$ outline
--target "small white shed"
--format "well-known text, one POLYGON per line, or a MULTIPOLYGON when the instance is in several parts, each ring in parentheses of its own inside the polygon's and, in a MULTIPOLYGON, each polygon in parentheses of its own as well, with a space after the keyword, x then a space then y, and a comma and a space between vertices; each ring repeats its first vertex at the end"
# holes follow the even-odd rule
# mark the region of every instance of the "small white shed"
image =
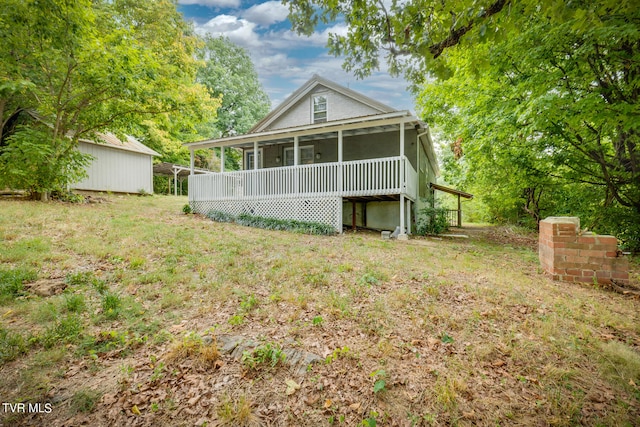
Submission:
POLYGON ((94 159, 87 168, 87 178, 72 185, 71 188, 78 190, 131 193, 153 193, 153 157, 160 155, 129 135, 124 142, 111 133, 98 133, 99 141, 79 140, 78 150, 83 153, 92 155, 94 159))

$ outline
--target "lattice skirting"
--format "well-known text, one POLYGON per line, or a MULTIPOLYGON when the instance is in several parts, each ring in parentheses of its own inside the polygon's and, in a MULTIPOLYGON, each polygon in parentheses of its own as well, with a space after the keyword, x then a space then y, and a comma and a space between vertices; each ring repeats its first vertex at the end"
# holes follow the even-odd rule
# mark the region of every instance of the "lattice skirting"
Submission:
POLYGON ((223 201, 191 201, 191 207, 195 213, 206 214, 212 210, 224 212, 236 216, 242 213, 271 218, 284 219, 323 223, 334 227, 338 233, 342 231, 342 197, 323 197, 321 198, 296 198, 242 201, 227 200, 223 201))

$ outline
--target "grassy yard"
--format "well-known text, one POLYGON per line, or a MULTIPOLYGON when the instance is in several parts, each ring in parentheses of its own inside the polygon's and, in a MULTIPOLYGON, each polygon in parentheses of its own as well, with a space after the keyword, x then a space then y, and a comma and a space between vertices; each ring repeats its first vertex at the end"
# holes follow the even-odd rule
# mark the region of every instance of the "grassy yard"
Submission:
MULTIPOLYGON (((182 214, 185 197, 109 197, 102 203, 85 205, 0 201, 0 401, 30 405, 25 411, 2 405, 0 425, 208 425, 343 426, 421 425, 640 425, 640 301, 595 287, 553 282, 541 274, 532 240, 498 229, 460 240, 414 239, 407 242, 384 241, 374 232, 322 237, 254 229, 182 214)), ((633 281, 639 283, 638 264, 634 262, 633 281)))

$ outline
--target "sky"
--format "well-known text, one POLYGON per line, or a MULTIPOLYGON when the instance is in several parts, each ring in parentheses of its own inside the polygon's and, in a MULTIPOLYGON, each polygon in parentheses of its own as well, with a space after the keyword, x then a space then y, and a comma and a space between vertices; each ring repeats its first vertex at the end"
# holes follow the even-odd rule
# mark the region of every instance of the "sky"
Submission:
POLYGON ((178 9, 186 19, 193 22, 197 33, 203 35, 208 33, 214 36, 226 36, 233 42, 247 50, 252 59, 260 81, 272 102, 272 108, 276 107, 294 91, 316 74, 359 92, 396 109, 415 111, 413 97, 406 91, 407 83, 401 78, 391 78, 384 68, 363 80, 357 80, 353 75, 342 70, 343 59, 329 54, 326 45, 329 33, 346 34, 346 26, 341 21, 317 29, 310 37, 300 36, 291 31, 291 25, 287 18, 288 10, 280 1, 226 0, 179 0, 178 9))

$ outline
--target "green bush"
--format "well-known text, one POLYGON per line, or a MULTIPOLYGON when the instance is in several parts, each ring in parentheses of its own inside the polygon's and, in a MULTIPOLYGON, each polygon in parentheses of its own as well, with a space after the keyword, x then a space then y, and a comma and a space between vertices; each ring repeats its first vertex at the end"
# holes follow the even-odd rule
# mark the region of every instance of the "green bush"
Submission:
POLYGON ((83 326, 80 318, 76 315, 68 315, 58 321, 54 326, 47 329, 41 337, 41 341, 44 347, 48 349, 60 344, 61 343, 76 343, 79 339, 83 330, 83 326))
POLYGON ((447 215, 448 211, 447 209, 438 207, 426 207, 419 210, 416 226, 417 226, 417 234, 421 235, 434 234, 440 234, 449 230, 449 224, 447 215))
POLYGON ((212 220, 218 222, 234 222, 236 219, 236 217, 230 214, 220 211, 214 210, 212 210, 208 212, 207 217, 212 220))
POLYGON ((236 217, 230 214, 221 211, 213 210, 208 212, 207 217, 216 222, 234 222, 240 225, 271 230, 291 231, 305 234, 326 235, 330 235, 335 234, 335 229, 331 226, 323 223, 280 219, 257 216, 246 213, 242 213, 236 217))
POLYGON ((185 204, 182 209, 183 213, 188 215, 189 214, 193 213, 191 206, 189 204, 185 204))

